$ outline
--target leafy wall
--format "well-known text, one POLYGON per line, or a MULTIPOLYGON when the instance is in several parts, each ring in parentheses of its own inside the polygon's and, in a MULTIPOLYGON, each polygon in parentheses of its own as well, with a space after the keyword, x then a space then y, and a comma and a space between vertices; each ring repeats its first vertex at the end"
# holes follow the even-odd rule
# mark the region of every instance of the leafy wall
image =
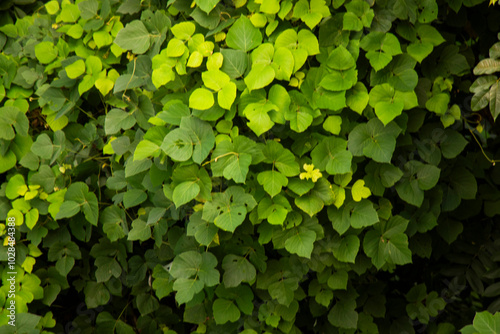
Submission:
MULTIPOLYGON (((383 0, 379 2, 359 0, 224 0, 124 0, 47 1, 10 0, 0 4, 0 170, 5 176, 0 189, 0 219, 15 218, 17 328, 8 325, 8 227, 0 223, 4 247, 0 248, 2 333, 398 333, 453 333, 472 322, 475 311, 500 310, 500 240, 498 222, 500 200, 496 118, 500 112, 500 45, 498 38, 500 11, 481 0, 383 0)), ((500 318, 481 312, 464 333, 495 333, 483 330, 500 318)))

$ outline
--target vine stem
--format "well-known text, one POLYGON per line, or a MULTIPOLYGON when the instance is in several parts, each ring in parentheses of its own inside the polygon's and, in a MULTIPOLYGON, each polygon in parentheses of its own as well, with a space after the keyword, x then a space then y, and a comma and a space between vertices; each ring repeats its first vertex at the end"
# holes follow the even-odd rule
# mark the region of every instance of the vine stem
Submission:
MULTIPOLYGON (((122 310, 120 314, 117 319, 118 320, 119 320, 125 311, 128 307, 131 302, 131 301, 130 299, 122 310)), ((113 329, 114 330, 116 326, 117 321, 116 321, 114 326, 113 329)))
POLYGON ((480 148, 484 157, 493 165, 491 166, 495 166, 496 162, 500 162, 500 160, 494 160, 488 157, 488 156, 484 150, 481 144, 478 140, 476 136, 475 136, 473 132, 470 128, 468 129, 471 134, 480 148))
POLYGON ((225 153, 210 160, 202 164, 202 166, 204 166, 208 164, 213 162, 217 162, 217 160, 226 156, 230 155, 234 155, 238 156, 239 154, 235 152, 229 152, 225 153))

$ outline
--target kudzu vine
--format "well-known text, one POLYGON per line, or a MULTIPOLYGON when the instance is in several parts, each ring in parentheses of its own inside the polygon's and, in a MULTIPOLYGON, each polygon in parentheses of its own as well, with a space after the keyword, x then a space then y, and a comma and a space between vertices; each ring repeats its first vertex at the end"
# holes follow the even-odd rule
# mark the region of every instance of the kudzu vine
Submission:
POLYGON ((49 0, 10 0, 0 3, 0 172, 5 176, 0 187, 0 219, 16 219, 16 327, 8 325, 8 226, 0 223, 1 249, 0 325, 2 333, 247 333, 456 333, 493 333, 486 328, 500 328, 500 272, 498 215, 500 201, 496 119, 500 112, 500 67, 500 11, 483 0, 193 0, 49 0), (467 121, 480 113, 490 115, 475 122, 467 121))

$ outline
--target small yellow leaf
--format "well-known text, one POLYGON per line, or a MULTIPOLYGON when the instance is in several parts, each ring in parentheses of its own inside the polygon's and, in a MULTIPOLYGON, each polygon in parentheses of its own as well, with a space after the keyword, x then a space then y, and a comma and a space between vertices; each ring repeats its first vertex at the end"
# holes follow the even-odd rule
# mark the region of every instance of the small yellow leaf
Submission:
POLYGON ((300 177, 301 180, 306 179, 310 179, 314 182, 317 182, 318 179, 322 177, 322 173, 318 170, 320 169, 314 169, 314 165, 312 164, 305 164, 304 163, 303 168, 306 172, 300 173, 299 177, 300 177))
POLYGON ((353 200, 357 202, 361 201, 361 199, 366 198, 368 198, 371 194, 371 192, 369 188, 365 186, 365 181, 363 180, 357 180, 352 187, 351 191, 352 193, 353 200))

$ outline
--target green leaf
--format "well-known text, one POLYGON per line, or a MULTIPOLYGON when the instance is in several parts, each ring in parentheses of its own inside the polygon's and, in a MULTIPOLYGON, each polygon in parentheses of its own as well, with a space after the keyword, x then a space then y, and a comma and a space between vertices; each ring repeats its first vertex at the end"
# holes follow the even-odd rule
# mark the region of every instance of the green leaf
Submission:
POLYGON ((225 49, 220 49, 223 56, 223 63, 221 69, 224 72, 229 75, 230 78, 234 79, 242 77, 246 71, 248 64, 248 58, 247 54, 243 51, 239 50, 225 49))
POLYGON ((363 29, 363 25, 361 21, 356 15, 356 14, 349 11, 344 14, 343 19, 343 30, 348 30, 359 31, 363 29))
POLYGON ((127 240, 131 241, 136 240, 145 241, 151 238, 151 227, 148 225, 143 221, 139 219, 137 219, 132 222, 132 229, 129 231, 127 240))
POLYGON ((407 51, 410 56, 411 56, 420 63, 433 51, 433 45, 430 43, 426 43, 419 41, 418 42, 412 43, 407 47, 407 51))
POLYGON ((279 109, 274 104, 270 103, 264 103, 266 104, 258 103, 250 103, 243 111, 244 115, 251 121, 246 124, 254 131, 257 136, 259 136, 271 129, 275 123, 271 119, 268 112, 279 109))
POLYGON ((91 223, 92 225, 97 226, 99 213, 98 201, 96 195, 93 193, 86 193, 85 196, 85 202, 82 203, 82 207, 81 208, 87 221, 91 223))
POLYGON ((365 236, 363 243, 363 247, 367 255, 372 259, 372 262, 379 270, 386 262, 394 264, 403 265, 412 262, 412 254, 408 247, 408 237, 404 233, 409 221, 398 216, 393 216, 390 221, 382 225, 382 231, 380 232, 376 230, 369 231, 365 236))
POLYGON ((123 210, 118 207, 113 205, 114 206, 109 206, 102 211, 100 217, 100 221, 103 226, 103 230, 106 234, 110 241, 115 241, 124 237, 125 233, 122 225, 126 222, 125 213, 123 210))
POLYGON ((197 274, 198 269, 201 265, 202 259, 201 254, 195 251, 187 251, 175 257, 170 270, 170 274, 175 278, 189 278, 197 274))
POLYGON ((223 175, 227 180, 233 179, 237 183, 244 183, 246 179, 246 176, 249 170, 249 166, 251 163, 252 159, 251 155, 245 153, 241 153, 234 159, 227 166, 224 170, 223 175))
POLYGON ((417 174, 418 186, 419 184, 420 189, 424 190, 428 190, 433 188, 437 183, 439 179, 440 174, 440 170, 438 167, 431 165, 423 165, 423 166, 419 168, 416 174, 417 174))
MULTIPOLYGON (((142 316, 151 313, 155 311, 159 308, 159 303, 157 299, 148 292, 149 293, 142 293, 138 295, 136 300, 137 304, 137 307, 142 316)), ((132 332, 134 332, 132 328, 131 327, 132 332)))
POLYGON ((149 32, 141 21, 135 20, 126 25, 125 28, 121 29, 118 33, 114 41, 117 45, 123 49, 127 50, 131 50, 134 54, 143 54, 150 48, 151 40, 149 32))
POLYGON ((312 217, 323 209, 324 205, 324 202, 319 198, 313 195, 303 195, 303 196, 296 198, 295 199, 295 203, 301 210, 305 212, 311 217, 312 217))
POLYGON ((183 117, 190 116, 190 111, 188 107, 182 101, 178 100, 171 100, 164 105, 163 110, 156 116, 165 122, 169 124, 177 125, 179 126, 183 117))
POLYGON ((339 116, 334 115, 336 116, 328 116, 325 120, 323 124, 323 128, 331 133, 335 135, 337 135, 341 132, 342 118, 339 116))
POLYGON ((175 257, 170 270, 171 275, 175 278, 177 278, 176 283, 174 283, 174 290, 179 291, 178 287, 189 290, 185 293, 189 295, 199 292, 204 285, 208 286, 212 286, 219 283, 219 272, 215 269, 214 269, 217 264, 217 258, 211 253, 205 253, 201 254, 195 251, 187 251, 175 257), (201 283, 201 287, 198 291, 198 287, 197 278, 201 283), (188 280, 191 276, 196 276, 194 280, 188 280), (192 285, 197 285, 195 288, 190 287, 188 283, 192 285))
POLYGON ((8 199, 12 200, 20 196, 24 196, 24 195, 28 190, 28 188, 25 183, 24 177, 20 174, 17 174, 10 178, 8 182, 5 190, 5 194, 8 199))
POLYGON ((429 110, 434 112, 439 115, 444 115, 448 109, 448 105, 450 101, 450 95, 447 93, 438 93, 440 94, 433 95, 426 103, 426 108, 429 110))
POLYGON ((337 327, 349 329, 356 329, 358 322, 358 314, 355 310, 356 308, 356 301, 352 299, 342 299, 337 301, 337 302, 330 311, 328 315, 328 319, 331 324, 337 327))
POLYGON ((295 161, 295 157, 293 153, 286 149, 279 143, 275 141, 267 141, 266 146, 262 152, 266 158, 266 162, 274 164, 279 171, 286 176, 289 177, 298 175, 300 172, 300 168, 299 164, 295 161))
POLYGON ((114 108, 109 111, 106 115, 104 128, 105 128, 106 135, 114 134, 118 132, 123 129, 123 130, 127 130, 134 126, 136 122, 136 118, 132 115, 123 110, 114 108))
POLYGON ((458 237, 463 231, 463 224, 455 220, 450 219, 446 219, 444 220, 439 222, 438 227, 437 225, 437 230, 441 237, 449 244, 450 244, 455 241, 458 237))
POLYGON ((437 46, 445 42, 445 40, 436 28, 435 28, 429 24, 423 24, 417 26, 417 33, 419 36, 422 42, 432 44, 433 46, 437 46))
POLYGON ((328 90, 335 91, 339 91, 348 90, 356 84, 357 80, 357 71, 355 68, 351 68, 351 69, 343 71, 332 70, 329 74, 325 75, 318 85, 328 90))
POLYGON ((177 292, 175 296, 176 301, 180 304, 186 303, 192 300, 195 294, 199 293, 203 288, 203 283, 198 279, 194 278, 180 278, 175 281, 173 285, 173 289, 177 292))
POLYGON ((208 14, 214 9, 219 2, 221 0, 195 0, 196 3, 199 8, 208 14))
POLYGON ((31 151, 43 159, 49 159, 51 158, 53 153, 54 153, 54 146, 52 145, 52 141, 48 135, 44 133, 43 133, 37 137, 36 140, 31 147, 31 151))
POLYGON ((194 146, 192 158, 195 163, 200 164, 204 161, 209 154, 213 147, 215 143, 215 138, 212 127, 210 124, 195 117, 183 117, 180 124, 180 129, 184 131, 187 130, 191 138, 191 141, 194 146))
POLYGON ((366 57, 375 71, 379 71, 384 68, 391 62, 392 58, 392 56, 384 52, 380 51, 370 51, 366 53, 366 57))
POLYGON ((316 234, 314 231, 301 227, 299 227, 291 231, 291 236, 286 239, 285 243, 285 247, 287 251, 293 254, 296 254, 302 257, 310 258, 312 252, 314 247, 314 242, 316 239, 316 234))
POLYGON ((344 214, 350 213, 350 223, 352 227, 356 228, 360 228, 372 225, 379 221, 378 215, 373 206, 372 202, 368 200, 362 200, 359 202, 354 202, 350 205, 346 205, 344 210, 344 214))
POLYGON ((463 167, 455 167, 450 175, 450 184, 459 197, 463 199, 475 199, 477 192, 478 188, 476 179, 474 175, 469 171, 463 167))
POLYGON ((166 49, 166 53, 167 57, 178 58, 176 57, 181 57, 185 52, 186 48, 183 41, 182 41, 178 39, 174 38, 169 41, 169 42, 166 49))
POLYGON ((48 64, 55 60, 58 54, 58 50, 55 48, 53 43, 52 42, 44 41, 46 42, 41 42, 35 45, 35 55, 38 60, 41 64, 48 64))
POLYGON ((13 168, 16 164, 17 159, 15 155, 12 151, 8 151, 5 155, 0 155, 0 173, 4 173, 13 168))
POLYGON ((81 17, 86 20, 94 18, 97 14, 99 7, 99 2, 96 0, 86 0, 79 3, 78 4, 78 9, 79 7, 81 17))
POLYGON ((152 287, 155 291, 156 297, 160 300, 165 297, 169 295, 173 290, 173 281, 169 273, 164 268, 164 267, 158 264, 154 267, 152 276, 154 279, 152 287))
POLYGON ((123 199, 123 203, 125 208, 128 208, 136 206, 142 203, 147 199, 147 195, 143 190, 137 189, 131 189, 133 190, 129 190, 124 194, 123 199))
POLYGON ((281 47, 283 48, 276 48, 273 58, 273 62, 272 65, 275 71, 277 81, 278 80, 290 80, 291 75, 293 74, 294 66, 294 58, 292 52, 287 48, 281 47))
POLYGON ((278 13, 280 9, 280 5, 278 0, 271 0, 262 2, 260 7, 260 11, 267 14, 274 14, 278 13))
POLYGON ((202 110, 206 110, 213 106, 215 101, 213 95, 213 93, 208 90, 204 88, 198 88, 192 92, 189 98, 189 107, 195 109, 202 110))
POLYGON ((237 306, 235 305, 233 301, 219 298, 214 301, 212 306, 214 318, 217 325, 224 324, 228 322, 235 322, 239 319, 241 315, 239 310, 237 306))
POLYGON ((500 331, 500 313, 497 313, 494 315, 487 311, 486 311, 476 313, 474 318, 473 323, 474 328, 482 334, 496 333, 500 331))
POLYGON ((341 138, 331 137, 327 137, 317 146, 315 148, 311 153, 312 162, 320 171, 325 170, 331 175, 349 173, 351 169, 352 153, 346 150, 347 146, 347 142, 341 138))
POLYGON ((134 152, 134 161, 146 159, 151 157, 159 152, 160 148, 158 145, 148 140, 142 140, 136 147, 135 151, 134 152))
POLYGON ((390 239, 387 243, 386 248, 386 257, 389 257, 392 263, 399 265, 407 264, 412 262, 411 252, 408 247, 408 237, 404 234, 397 234, 390 239))
POLYGON ((244 206, 232 206, 228 211, 223 213, 216 218, 214 222, 216 226, 225 231, 233 232, 238 226, 242 224, 246 216, 247 211, 244 206))
POLYGON ((375 107, 375 112, 377 116, 382 122, 385 126, 386 125, 393 120, 393 119, 401 114, 404 108, 404 103, 400 101, 388 102, 382 101, 384 102, 378 102, 375 107))
POLYGON ((262 199, 259 203, 258 209, 258 213, 259 219, 267 219, 270 225, 283 225, 289 211, 291 211, 291 207, 289 203, 285 198, 280 195, 272 199, 266 198, 262 199))
POLYGON ((82 26, 78 24, 74 24, 66 33, 67 35, 75 39, 80 39, 83 34, 84 31, 82 26))
POLYGON ((80 204, 76 202, 72 201, 66 201, 61 204, 61 205, 57 214, 55 218, 58 219, 69 218, 75 215, 79 212, 80 212, 80 204))
POLYGON ((66 256, 61 257, 56 263, 55 267, 58 272, 64 277, 66 277, 74 266, 75 262, 75 260, 73 257, 64 255, 66 256))
POLYGON ((348 279, 348 274, 345 270, 341 270, 333 273, 328 279, 327 283, 329 288, 333 290, 345 290, 347 289, 348 279))
POLYGON ((25 223, 27 227, 28 227, 31 231, 38 221, 39 217, 39 210, 35 208, 32 208, 25 216, 25 223))
POLYGON ((277 171, 272 171, 265 171, 258 174, 258 182, 263 186, 265 191, 272 197, 273 197, 280 193, 282 188, 288 185, 288 179, 284 175, 277 171))
POLYGON ((384 34, 384 38, 381 46, 381 50, 392 56, 394 56, 402 53, 399 41, 397 37, 391 33, 384 34))
POLYGON ((56 14, 59 10, 60 9, 59 4, 56 0, 52 0, 54 1, 49 1, 49 2, 45 4, 45 9, 46 9, 48 14, 52 15, 56 14))
POLYGON ((122 269, 118 262, 113 258, 106 256, 98 256, 94 262, 97 267, 97 269, 95 273, 97 282, 105 282, 109 280, 113 276, 117 278, 121 275, 122 269))
POLYGON ((211 202, 205 203, 203 210, 203 219, 214 222, 219 227, 225 230, 233 232, 244 220, 248 209, 248 211, 252 210, 256 205, 255 199, 250 194, 246 194, 242 187, 231 186, 223 193, 219 193, 213 194, 213 198, 211 202))
POLYGON ((378 162, 385 162, 390 163, 396 144, 396 138, 400 131, 399 127, 393 123, 389 123, 385 128, 381 121, 373 117, 368 123, 363 123, 356 126, 349 135, 348 144, 348 148, 354 156, 359 156, 364 155, 378 162))
POLYGON ((230 110, 236 98, 237 94, 237 85, 232 82, 230 82, 224 86, 218 93, 217 99, 220 107, 225 109, 230 110))
POLYGON ((191 215, 189 223, 187 227, 187 236, 194 236, 197 242, 203 245, 207 246, 211 244, 218 232, 218 228, 212 223, 202 220, 202 212, 198 212, 191 215))
POLYGON ((340 261, 345 262, 354 263, 359 250, 360 244, 359 238, 356 236, 351 234, 346 236, 342 238, 335 238, 332 250, 334 256, 340 261))
POLYGON ((424 198, 424 192, 420 188, 417 180, 406 180, 408 181, 401 182, 396 185, 397 192, 401 199, 402 199, 408 203, 419 207, 421 206, 424 198))
POLYGON ((228 46, 234 49, 239 50, 246 52, 250 51, 258 46, 262 43, 262 35, 259 29, 255 28, 249 19, 245 16, 241 16, 231 27, 228 32, 226 37, 226 41, 228 46))
POLYGON ((274 80, 275 76, 275 71, 272 66, 265 64, 253 64, 251 70, 245 78, 244 81, 250 91, 262 88, 268 85, 274 80))
POLYGON ((81 59, 79 59, 73 63, 65 68, 67 74, 69 79, 75 79, 77 78, 84 73, 85 73, 85 62, 81 59))
POLYGON ((169 132, 165 137, 161 146, 162 150, 173 159, 177 161, 185 161, 192 157, 193 151, 193 144, 191 140, 191 136, 184 130, 178 128, 169 132))
POLYGON ((175 187, 172 197, 175 205, 177 208, 182 205, 187 203, 196 197, 200 193, 200 188, 196 181, 188 181, 181 183, 175 187))
POLYGON ((177 39, 184 40, 188 40, 194 33, 196 29, 196 27, 194 23, 189 21, 185 21, 175 24, 171 29, 172 32, 177 39))
POLYGON ((225 73, 219 70, 211 70, 203 72, 202 73, 202 79, 205 86, 215 91, 216 92, 220 91, 222 88, 230 82, 230 77, 225 73))
POLYGON ((363 83, 359 82, 347 93, 346 100, 347 106, 359 114, 361 114, 367 105, 369 101, 369 95, 367 90, 363 83))
POLYGON ((230 254, 225 256, 221 266, 224 270, 223 280, 224 282, 224 286, 228 288, 237 287, 243 282, 251 283, 255 281, 256 275, 256 270, 254 266, 245 258, 237 255, 230 254))
POLYGON ((272 298, 277 300, 281 304, 288 307, 292 302, 294 298, 294 292, 297 288, 297 283, 295 279, 291 278, 282 279, 277 282, 273 283, 269 285, 268 290, 272 298))
POLYGON ((252 160, 252 154, 255 154, 254 147, 255 149, 255 143, 246 137, 239 136, 234 139, 233 143, 226 141, 219 142, 212 154, 213 163, 212 164, 212 171, 215 176, 223 176, 228 179, 233 179, 236 183, 241 183, 245 182, 249 167, 252 160))
POLYGON ((405 105, 404 99, 399 99, 393 87, 388 84, 376 85, 371 91, 369 95, 370 99, 369 102, 371 106, 375 108, 375 112, 384 125, 386 125, 396 117, 400 115, 404 109, 405 105))

